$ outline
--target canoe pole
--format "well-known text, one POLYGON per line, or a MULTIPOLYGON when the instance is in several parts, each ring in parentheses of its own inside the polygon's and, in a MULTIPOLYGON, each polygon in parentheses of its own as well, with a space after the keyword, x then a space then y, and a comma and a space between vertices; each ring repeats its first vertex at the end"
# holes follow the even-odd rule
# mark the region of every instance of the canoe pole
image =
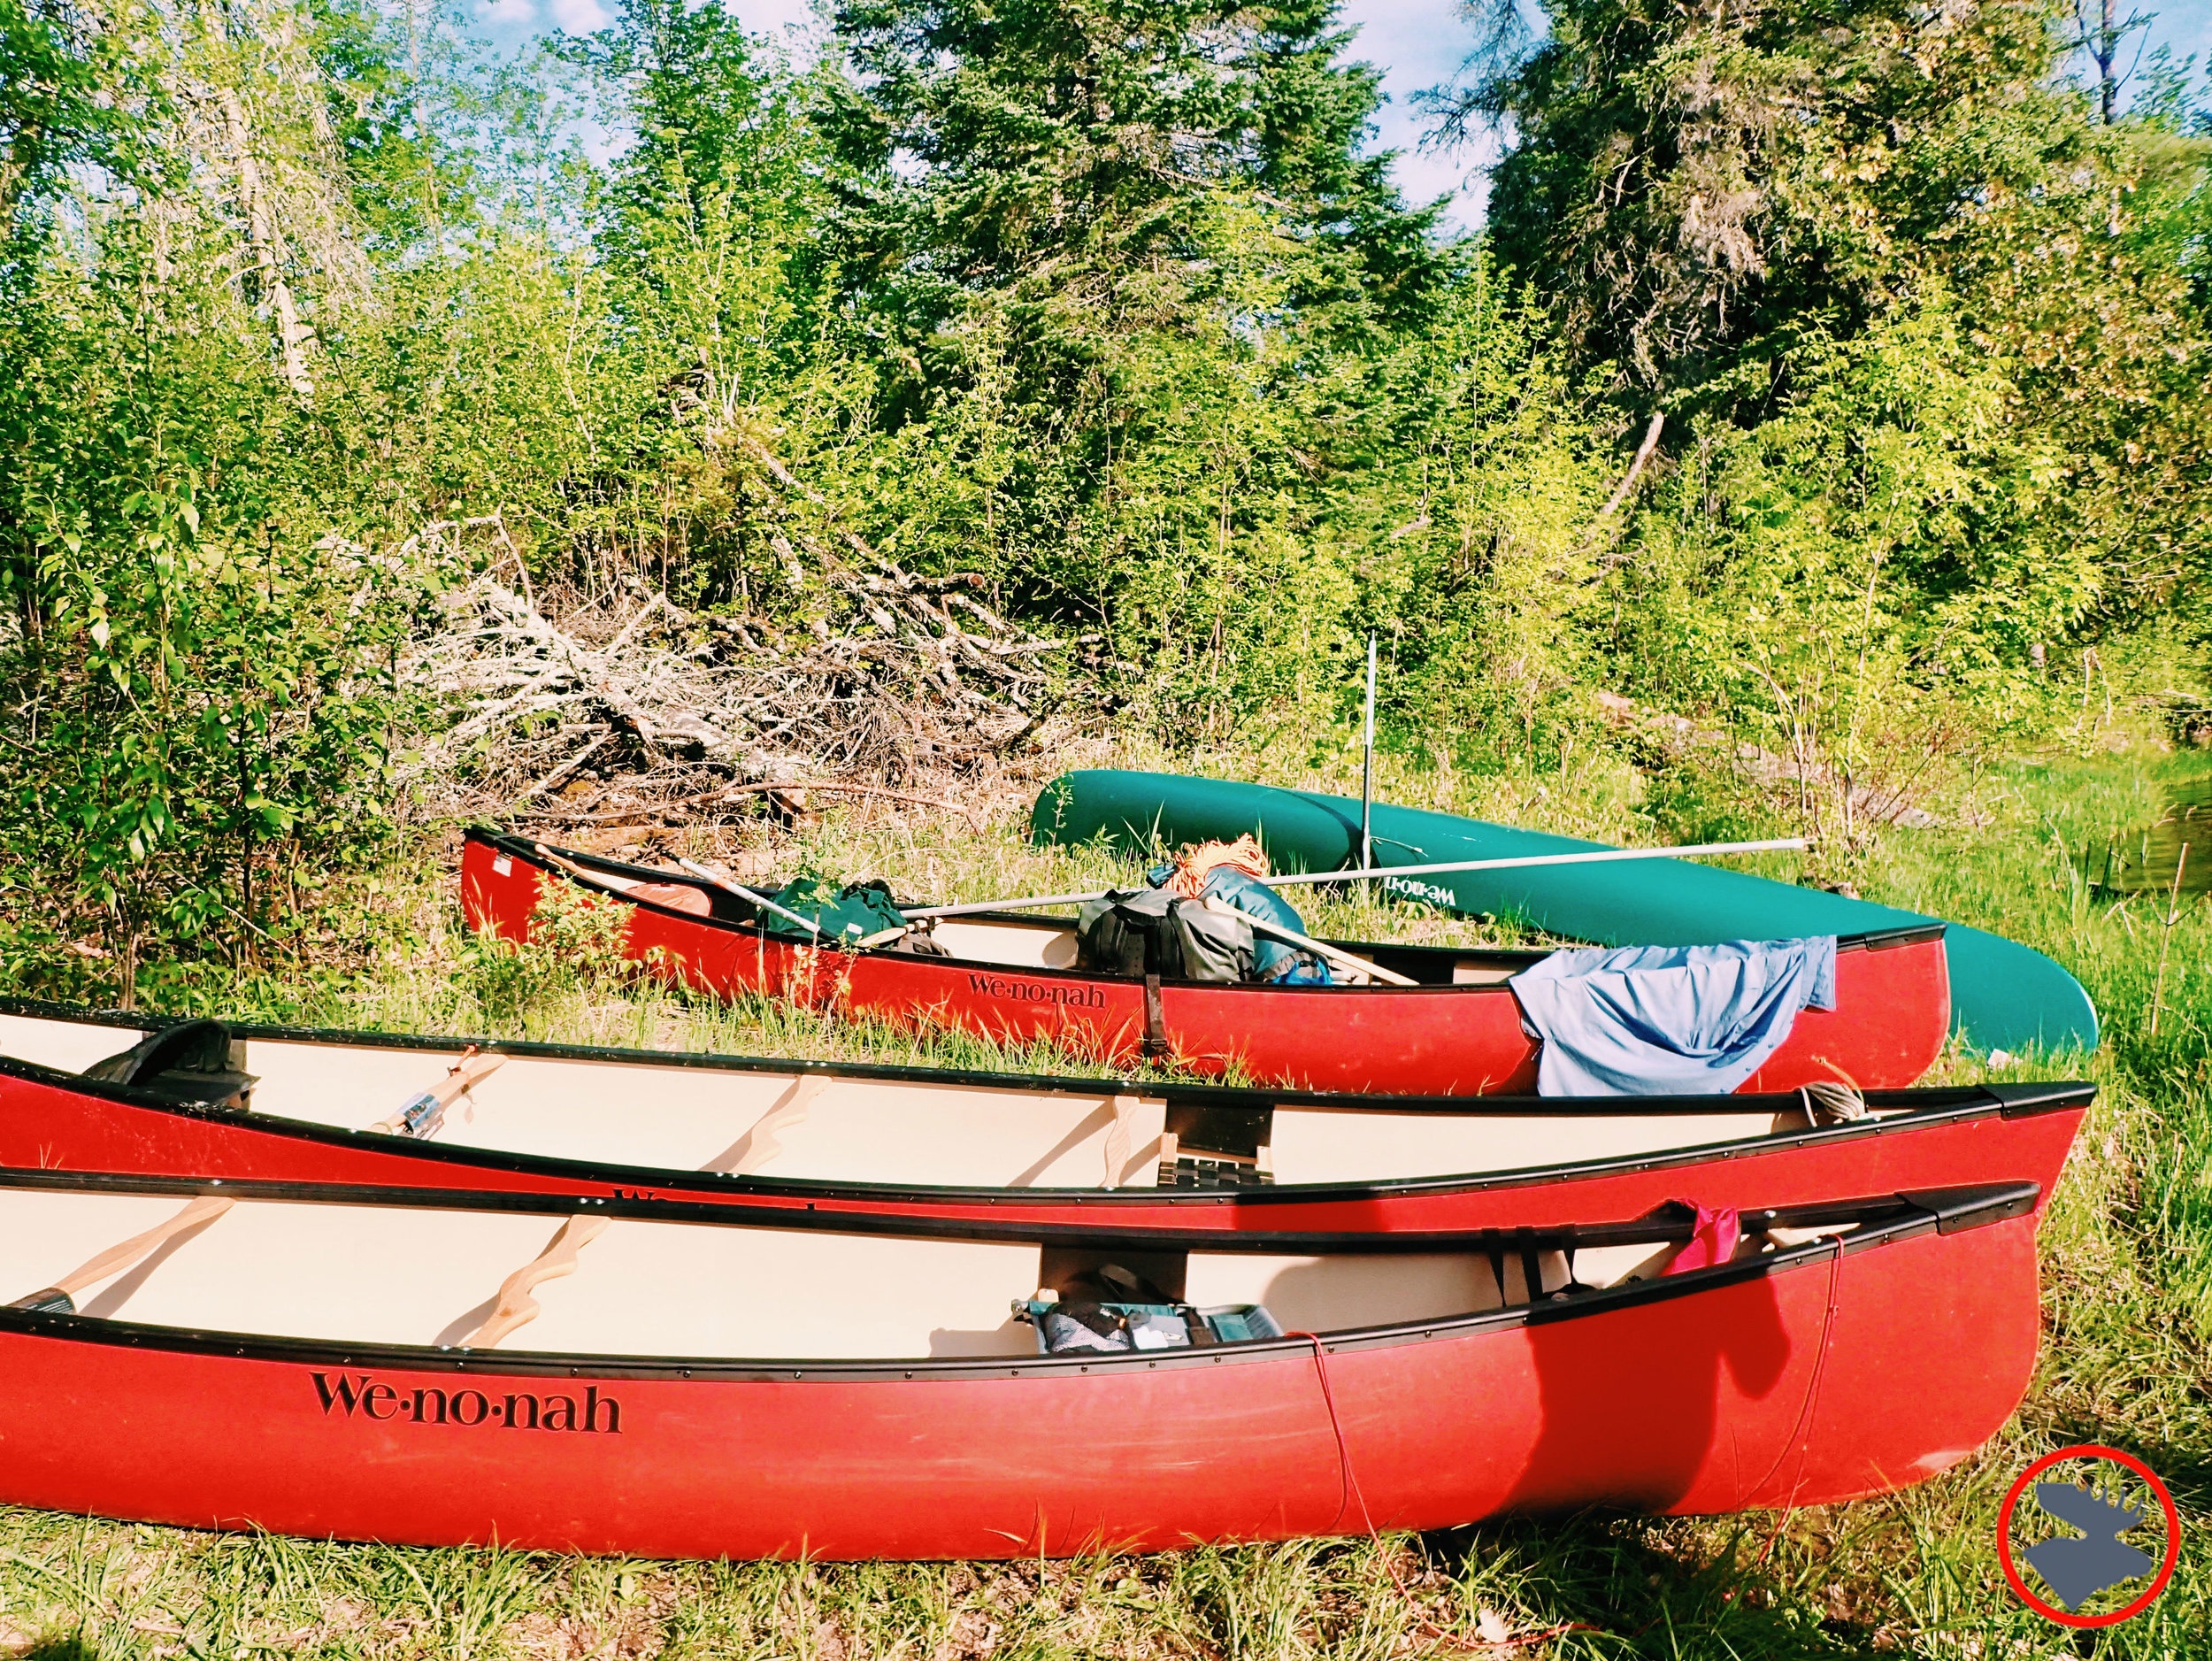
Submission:
POLYGON ((1422 982, 1385 968, 1371 961, 1210 898, 1206 901, 1209 909, 1241 919, 1256 933, 1301 948, 1389 985, 1417 988, 1422 982))
POLYGON ((810 920, 782 906, 774 901, 740 884, 727 875, 686 857, 680 857, 678 863, 687 871, 770 912, 780 916, 808 930, 819 942, 820 928, 818 921, 810 920))
POLYGON ((1271 887, 1290 884, 1318 884, 1379 877, 1439 874, 1464 872, 1694 856, 1804 850, 1812 845, 1807 838, 1786 838, 1768 841, 1696 844, 1651 849, 1598 850, 1578 853, 1442 863, 1260 877, 1256 880, 1271 887))
MULTIPOLYGON (((1811 845, 1808 839, 1793 838, 1768 841, 1682 845, 1653 849, 1598 850, 1584 852, 1387 867, 1370 867, 1310 873, 1263 876, 1255 879, 1270 888, 1294 884, 1321 884, 1379 877, 1435 874, 1473 871, 1720 854, 1803 850, 1811 845)), ((1111 889, 1089 892, 1030 896, 906 910, 909 918, 928 919, 1086 903, 1107 897, 1111 889)))

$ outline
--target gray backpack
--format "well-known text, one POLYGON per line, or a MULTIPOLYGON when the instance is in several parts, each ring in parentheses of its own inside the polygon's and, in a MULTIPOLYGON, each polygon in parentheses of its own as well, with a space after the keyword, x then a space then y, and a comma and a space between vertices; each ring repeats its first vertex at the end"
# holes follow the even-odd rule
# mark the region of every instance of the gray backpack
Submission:
POLYGON ((1078 928, 1078 966, 1133 978, 1154 974, 1163 979, 1230 982, 1252 979, 1256 961, 1254 934, 1243 917, 1210 911, 1202 902, 1181 898, 1158 888, 1113 892, 1080 908, 1078 928))

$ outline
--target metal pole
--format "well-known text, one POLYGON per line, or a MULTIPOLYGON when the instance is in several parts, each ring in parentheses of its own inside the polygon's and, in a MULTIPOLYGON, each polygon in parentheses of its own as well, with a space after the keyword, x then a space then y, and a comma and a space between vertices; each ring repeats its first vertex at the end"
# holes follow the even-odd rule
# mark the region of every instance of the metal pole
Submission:
POLYGON ((1365 698, 1360 865, 1363 869, 1372 865, 1371 816, 1375 735, 1375 708, 1377 681, 1377 634, 1371 630, 1368 645, 1365 698))
MULTIPOLYGON (((1682 845, 1645 849, 1601 849, 1589 851, 1397 866, 1258 876, 1254 880, 1271 888, 1305 884, 1330 884, 1356 880, 1696 856, 1803 850, 1811 845, 1805 838, 1682 845)), ((1106 897, 1109 890, 1019 897, 902 910, 909 919, 929 919, 1084 903, 1106 897)))

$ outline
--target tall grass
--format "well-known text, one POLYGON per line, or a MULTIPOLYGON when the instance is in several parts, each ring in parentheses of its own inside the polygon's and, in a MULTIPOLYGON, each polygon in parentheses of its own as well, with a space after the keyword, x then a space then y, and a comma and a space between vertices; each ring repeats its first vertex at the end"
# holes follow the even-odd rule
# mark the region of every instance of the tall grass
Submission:
MULTIPOLYGON (((0 1511, 0 1652, 43 1657, 543 1656, 1339 1657, 1511 1652, 1577 1657, 2185 1657, 2212 1652, 2212 911, 2187 896, 2173 929, 2147 897, 2119 906, 2090 893, 2068 851, 2155 814, 2166 792, 2205 762, 2154 757, 2012 764, 1985 781, 1970 828, 1892 834, 1850 872, 1867 896, 1997 929, 2051 952, 2085 980, 2106 1025, 2097 1054, 2023 1057, 1997 1075, 2087 1074, 2102 1091, 2044 1228, 2046 1348, 2034 1388, 2011 1426, 1961 1468, 1901 1495, 1782 1516, 1660 1520, 1600 1517, 1496 1522, 1438 1534, 1012 1565, 708 1565, 577 1559, 496 1550, 412 1549, 234 1537, 0 1511), (2078 1638, 2022 1607, 2001 1581, 1993 1545, 1998 1504, 2015 1473, 2045 1450, 2090 1440, 2134 1450, 2166 1479, 2184 1510, 2183 1560, 2170 1588, 2151 1612, 2100 1635, 2078 1638), (2149 1019, 2161 949, 2168 956, 2156 1034, 2149 1019)), ((315 1024, 495 1034, 642 1046, 1083 1073, 1095 1069, 1060 1053, 837 1022, 761 999, 729 1006, 687 996, 611 966, 581 921, 562 950, 518 958, 463 931, 443 879, 394 871, 354 891, 334 962, 317 973, 209 988, 208 1004, 315 1024)), ((1079 888, 1135 874, 1102 850, 1034 850, 1020 838, 1022 795, 994 804, 989 832, 840 809, 778 848, 787 865, 890 879, 902 894, 959 899, 1079 888)), ((1384 796, 1625 842, 1765 826, 1757 811, 1679 788, 1655 796, 1617 759, 1598 752, 1558 774, 1476 774, 1386 757, 1384 796)), ((1321 933, 1475 942, 1514 932, 1317 893, 1299 901, 1321 933)), ((1348 756, 1302 754, 1216 768, 1328 788, 1356 780, 1348 756)), ((1984 1077, 1985 1060, 1955 1047, 1939 1076, 1984 1077)))

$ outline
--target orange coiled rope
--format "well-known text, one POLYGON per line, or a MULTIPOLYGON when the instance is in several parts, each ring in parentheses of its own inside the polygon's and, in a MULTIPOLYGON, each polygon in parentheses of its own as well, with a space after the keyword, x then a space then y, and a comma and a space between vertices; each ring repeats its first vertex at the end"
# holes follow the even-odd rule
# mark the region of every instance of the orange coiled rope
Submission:
POLYGON ((1174 893, 1189 898, 1200 897, 1205 880, 1213 871, 1226 865, 1253 877, 1267 876, 1271 869, 1266 854, 1249 832, 1232 842, 1210 842, 1187 848, 1175 858, 1164 887, 1174 893))

